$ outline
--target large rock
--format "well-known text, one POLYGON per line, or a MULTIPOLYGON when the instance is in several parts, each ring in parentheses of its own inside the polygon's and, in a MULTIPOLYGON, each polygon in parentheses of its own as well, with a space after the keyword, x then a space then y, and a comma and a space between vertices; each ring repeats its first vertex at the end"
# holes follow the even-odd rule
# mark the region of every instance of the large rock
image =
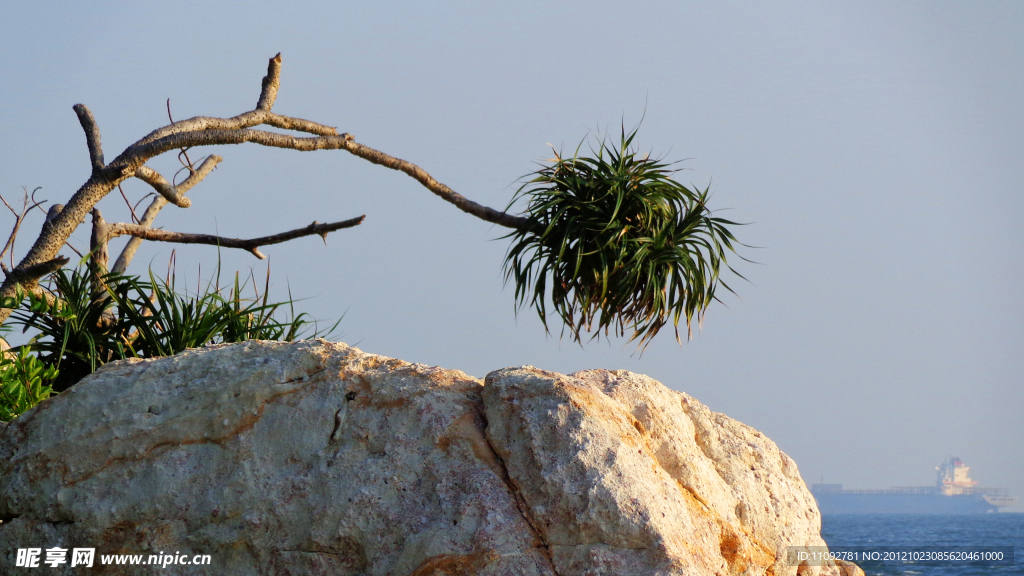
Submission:
POLYGON ((17 548, 96 548, 96 566, 89 572, 77 567, 37 568, 33 573, 151 574, 153 566, 99 565, 110 554, 210 556, 210 566, 167 566, 165 574, 499 575, 760 574, 840 574, 840 567, 787 566, 787 546, 822 546, 819 514, 792 461, 762 434, 646 377, 625 372, 589 371, 566 376, 526 367, 493 372, 485 384, 461 372, 406 363, 320 340, 291 344, 252 342, 190 351, 171 358, 114 363, 0 429, 0 573, 21 573, 14 565, 17 548))

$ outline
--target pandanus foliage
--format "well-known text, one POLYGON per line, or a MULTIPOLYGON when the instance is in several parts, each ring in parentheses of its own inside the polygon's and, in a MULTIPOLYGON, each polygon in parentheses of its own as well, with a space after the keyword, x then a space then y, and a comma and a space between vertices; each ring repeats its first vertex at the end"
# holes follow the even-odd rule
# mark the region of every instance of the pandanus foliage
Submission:
POLYGON ((8 351, 0 353, 0 421, 9 421, 49 397, 52 390, 49 384, 57 377, 57 371, 54 367, 45 365, 27 349, 16 351, 8 351))
POLYGON ((339 324, 322 331, 306 313, 295 314, 292 299, 282 302, 269 302, 269 274, 261 296, 254 281, 251 288, 236 275, 233 286, 223 289, 210 283, 193 295, 177 291, 173 279, 162 280, 150 272, 147 281, 138 277, 111 273, 102 277, 106 292, 99 294, 93 291, 90 275, 81 269, 62 269, 53 274, 50 298, 31 296, 8 303, 14 310, 13 323, 36 335, 21 349, 33 351, 45 366, 52 367, 58 372, 51 376, 54 391, 63 391, 107 362, 128 358, 152 358, 172 355, 188 349, 212 344, 243 341, 253 339, 291 341, 303 338, 312 327, 311 337, 329 335, 339 324), (250 288, 255 296, 242 296, 250 288))
POLYGON ((642 350, 662 328, 671 322, 679 341, 679 322, 685 319, 688 336, 692 335, 692 322, 700 322, 719 285, 732 291, 719 277, 723 269, 731 270, 725 257, 739 245, 729 227, 737 223, 713 215, 707 205, 709 190, 692 190, 673 179, 673 165, 638 152, 632 145, 637 132, 623 130, 617 147, 602 139, 590 156, 563 157, 557 153, 551 163, 528 175, 529 180, 519 188, 512 202, 525 201, 525 215, 535 226, 518 229, 507 236, 514 239, 504 261, 505 280, 514 282, 517 307, 532 306, 548 328, 548 299, 574 341, 581 343, 586 334, 628 336, 642 350))

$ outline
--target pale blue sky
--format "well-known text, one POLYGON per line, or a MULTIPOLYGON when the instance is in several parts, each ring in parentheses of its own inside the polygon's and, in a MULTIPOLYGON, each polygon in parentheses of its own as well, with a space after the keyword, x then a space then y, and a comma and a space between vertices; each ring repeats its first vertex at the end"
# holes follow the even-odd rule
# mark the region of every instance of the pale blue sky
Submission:
MULTIPOLYGON (((508 202, 520 177, 549 155, 547 143, 570 149, 588 135, 645 117, 638 140, 642 147, 684 162, 683 182, 712 187, 715 206, 749 225, 738 232, 759 265, 738 264, 751 283, 735 282, 738 293, 709 310, 703 332, 680 348, 669 334, 660 335, 641 358, 621 341, 578 346, 546 335, 532 312, 514 313, 512 289, 501 286, 502 230, 460 213, 406 177, 339 152, 301 153, 250 147, 219 148, 223 164, 194 192, 192 209, 166 209, 158 222, 168 229, 250 237, 366 213, 364 225, 331 235, 326 248, 318 237, 267 248, 276 296, 284 298, 289 283, 306 311, 326 320, 345 314, 341 338, 367 351, 484 375, 490 370, 525 363, 563 372, 602 367, 641 371, 765 432, 795 459, 808 483, 824 479, 857 487, 931 483, 933 467, 949 454, 961 455, 977 480, 1024 495, 1024 255, 1024 112, 1024 5, 1016 2, 682 3, 677 2, 433 3, 216 3, 183 1, 170 3, 22 3, 8 7, 0 27, 1 193, 10 200, 24 187, 42 186, 42 198, 63 202, 87 178, 89 160, 72 104, 87 103, 100 123, 107 159, 163 122, 167 97, 177 117, 235 114, 254 107, 268 57, 282 51, 285 69, 275 111, 338 126, 364 143, 416 163, 465 196, 500 209, 508 202)), ((213 269, 217 253, 206 247, 178 251, 178 278, 213 269)), ((152 244, 139 254, 133 272, 165 269, 170 246, 152 244)), ((225 253, 226 268, 262 271, 266 265, 243 253, 225 253)), ((127 219, 119 197, 100 204, 109 221, 127 219)), ((167 174, 176 162, 170 154, 152 164, 167 174)), ((135 199, 149 190, 137 181, 125 189, 135 199)))

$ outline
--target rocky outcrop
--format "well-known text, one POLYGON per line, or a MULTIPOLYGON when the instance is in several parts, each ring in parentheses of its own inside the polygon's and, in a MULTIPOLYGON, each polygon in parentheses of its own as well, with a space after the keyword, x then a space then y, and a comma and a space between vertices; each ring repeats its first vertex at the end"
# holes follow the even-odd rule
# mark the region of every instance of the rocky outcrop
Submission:
MULTIPOLYGON (((493 371, 484 383, 461 372, 407 363, 321 340, 289 344, 254 342, 189 351, 171 358, 114 363, 0 429, 0 573, 13 572, 17 548, 95 547, 95 574, 150 574, 153 566, 100 565, 103 555, 124 554, 192 556, 210 554, 211 566, 167 566, 166 574, 505 575, 834 574, 860 572, 854 567, 786 565, 785 551, 788 546, 821 546, 819 513, 793 462, 762 434, 646 377, 622 371, 588 371, 567 376, 526 367, 493 371)), ((64 564, 53 573, 80 573, 64 564)))

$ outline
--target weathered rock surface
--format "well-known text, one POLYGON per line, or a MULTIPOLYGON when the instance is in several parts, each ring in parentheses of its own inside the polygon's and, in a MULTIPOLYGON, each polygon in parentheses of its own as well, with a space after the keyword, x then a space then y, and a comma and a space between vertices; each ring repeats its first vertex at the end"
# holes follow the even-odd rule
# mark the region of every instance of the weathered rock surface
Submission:
MULTIPOLYGON (((165 574, 500 575, 628 575, 797 574, 798 567, 785 565, 786 546, 822 546, 819 514, 792 461, 762 434, 644 376, 622 371, 589 371, 567 376, 524 367, 490 373, 486 385, 462 372, 406 363, 320 340, 291 344, 256 342, 194 350, 171 358, 110 364, 69 391, 38 406, 0 431, 0 573, 13 573, 17 548, 96 547, 95 568, 36 568, 33 573, 150 574, 153 566, 99 566, 103 554, 211 554, 211 566, 168 566, 165 574)), ((861 573, 857 568, 800 566, 800 574, 861 573)))

